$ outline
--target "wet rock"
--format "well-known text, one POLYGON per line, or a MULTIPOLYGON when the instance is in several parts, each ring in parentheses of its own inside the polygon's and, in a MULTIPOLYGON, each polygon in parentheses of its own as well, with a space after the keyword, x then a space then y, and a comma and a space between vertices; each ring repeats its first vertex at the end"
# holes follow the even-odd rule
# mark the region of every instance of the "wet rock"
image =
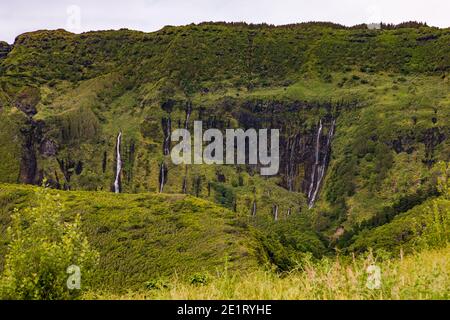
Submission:
POLYGON ((33 117, 37 112, 36 107, 40 100, 40 93, 38 88, 30 87, 21 90, 17 95, 15 99, 14 104, 17 108, 29 117, 33 117))
POLYGON ((24 142, 22 146, 22 154, 20 164, 19 182, 27 184, 34 184, 35 182, 36 173, 37 169, 37 165, 36 154, 34 146, 34 130, 33 126, 28 128, 22 128, 21 132, 24 137, 24 142))

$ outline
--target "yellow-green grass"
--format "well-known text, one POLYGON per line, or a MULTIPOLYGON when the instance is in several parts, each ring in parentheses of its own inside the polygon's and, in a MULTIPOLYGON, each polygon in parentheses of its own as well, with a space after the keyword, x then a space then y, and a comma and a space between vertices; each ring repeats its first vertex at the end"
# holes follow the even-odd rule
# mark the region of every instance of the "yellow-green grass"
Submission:
POLYGON ((316 263, 304 261, 302 268, 283 276, 277 275, 269 271, 262 271, 252 272, 245 275, 231 275, 226 273, 214 277, 204 285, 190 284, 174 276, 164 287, 146 291, 132 292, 122 295, 115 295, 106 293, 90 292, 84 295, 84 299, 182 299, 280 299, 284 300, 303 299, 396 299, 450 299, 450 245, 444 248, 425 251, 407 256, 385 261, 376 261, 370 255, 365 258, 346 259, 342 258, 326 259, 316 263), (367 284, 368 279, 367 266, 374 264, 381 268, 381 287, 377 289, 368 289, 367 284))

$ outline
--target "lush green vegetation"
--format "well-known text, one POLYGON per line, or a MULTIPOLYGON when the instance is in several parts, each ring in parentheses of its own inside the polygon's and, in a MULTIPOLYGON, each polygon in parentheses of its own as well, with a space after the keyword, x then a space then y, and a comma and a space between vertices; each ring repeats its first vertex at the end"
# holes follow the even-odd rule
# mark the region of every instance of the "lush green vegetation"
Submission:
POLYGON ((450 267, 450 249, 446 247, 391 260, 381 261, 370 256, 353 259, 324 259, 318 262, 313 262, 305 258, 301 267, 282 277, 273 273, 260 271, 242 275, 227 273, 211 277, 205 283, 199 284, 173 277, 146 290, 119 295, 99 292, 88 292, 84 295, 84 299, 195 299, 252 299, 259 300, 284 299, 288 300, 301 299, 313 300, 318 299, 354 299, 358 300, 363 299, 442 299, 446 300, 450 298, 450 279, 448 271, 450 267), (367 267, 374 264, 381 267, 381 289, 368 289, 367 284, 368 275, 367 267))
POLYGON ((283 297, 432 298, 449 296, 434 282, 448 276, 448 267, 437 260, 442 271, 421 294, 410 287, 425 276, 412 266, 413 259, 448 254, 449 193, 437 183, 448 176, 446 164, 450 161, 450 59, 450 31, 420 24, 384 25, 381 30, 368 30, 365 25, 350 28, 328 23, 311 23, 277 27, 265 25, 206 23, 181 27, 167 27, 153 34, 126 30, 73 34, 63 30, 30 32, 18 37, 13 47, 0 42, 0 184, 0 229, 0 270, 6 270, 9 241, 6 230, 13 220, 14 208, 26 213, 35 210, 61 213, 65 221, 74 222, 78 213, 90 246, 101 254, 91 280, 92 295, 103 290, 106 295, 161 286, 165 289, 142 293, 151 297, 196 297, 204 291, 205 297, 266 297, 269 289, 283 297), (260 177, 256 166, 173 165, 162 149, 168 118, 172 128, 192 128, 193 120, 202 120, 206 128, 278 128, 281 132, 281 168, 277 177, 260 177), (383 258, 417 254, 404 260, 390 262, 387 273, 393 277, 398 267, 408 273, 408 282, 375 292, 355 290, 364 275, 363 258, 353 266, 349 261, 333 260, 335 254, 365 254, 372 249, 383 258), (313 209, 308 209, 306 195, 311 176, 316 133, 319 119, 329 123, 336 121, 329 163, 319 197, 313 209), (41 185, 46 180, 64 208, 43 208, 36 197, 41 189, 13 184, 18 183, 41 185), (336 273, 343 268, 351 268, 343 281, 349 288, 340 296, 325 292, 326 272, 336 273), (123 195, 111 194, 116 165, 116 139, 120 130, 123 134, 122 147, 123 171, 121 177, 123 195), (295 283, 312 289, 303 295, 296 291, 285 296, 277 291, 295 283), (281 279, 277 276, 304 266, 307 252, 311 259, 308 271, 281 279), (237 288, 238 283, 250 284, 258 278, 262 287, 253 291, 237 288), (166 165, 163 193, 159 195, 161 164, 166 165), (189 282, 206 283, 205 291, 190 289, 189 282), (323 277, 309 277, 315 268, 323 277), (292 189, 287 188, 287 178, 292 178, 292 189), (340 265, 331 271, 325 265, 340 265), (246 279, 237 271, 248 272, 246 279), (354 272, 359 280, 350 280, 354 272), (166 279, 173 287, 165 288, 166 279), (279 218, 274 220, 275 207, 279 218))
MULTIPOLYGON (((81 291, 77 290, 70 291, 64 285, 68 280, 67 270, 73 273, 70 267, 77 266, 83 274, 84 282, 89 283, 93 266, 97 263, 98 253, 90 248, 88 240, 82 233, 80 226, 80 215, 76 216, 73 222, 68 223, 63 220, 64 206, 58 196, 48 193, 44 188, 36 192, 37 207, 26 206, 21 210, 15 209, 11 219, 11 225, 7 230, 8 251, 6 256, 2 274, 0 278, 0 299, 34 299, 49 300, 74 298, 81 291)), ((71 283, 80 288, 80 283, 75 279, 71 283)))
MULTIPOLYGON (((64 192, 48 191, 52 197, 57 197, 63 207, 58 209, 65 221, 76 221, 77 214, 81 218, 82 228, 92 247, 100 253, 100 261, 92 273, 90 284, 94 287, 118 292, 132 288, 143 288, 146 281, 176 273, 188 277, 196 273, 213 272, 227 263, 232 270, 243 270, 256 268, 260 258, 265 259, 261 248, 252 235, 251 228, 243 221, 238 220, 235 213, 204 200, 183 195, 165 195, 151 194, 119 195, 101 192, 64 192)), ((1 265, 6 266, 4 259, 10 246, 14 244, 6 236, 6 229, 14 220, 13 208, 18 208, 19 212, 38 211, 40 215, 53 214, 53 208, 45 207, 45 201, 35 195, 41 192, 39 188, 1 185, 0 199, 2 206, 0 213, 2 242, 0 248, 1 265)))

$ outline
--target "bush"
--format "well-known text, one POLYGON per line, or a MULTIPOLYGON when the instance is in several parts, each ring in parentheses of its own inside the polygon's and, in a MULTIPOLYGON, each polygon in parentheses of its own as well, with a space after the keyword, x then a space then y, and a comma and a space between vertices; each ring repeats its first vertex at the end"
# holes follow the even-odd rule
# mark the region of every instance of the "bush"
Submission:
POLYGON ((191 285, 206 285, 208 282, 208 276, 205 274, 195 274, 190 277, 190 281, 189 281, 191 285))
POLYGON ((81 289, 86 288, 86 284, 89 280, 91 270, 98 261, 98 253, 90 248, 87 238, 82 234, 80 216, 77 216, 73 222, 65 222, 62 218, 63 206, 58 199, 60 195, 53 195, 46 189, 39 189, 36 193, 36 206, 14 211, 11 225, 8 229, 9 250, 6 256, 4 269, 0 281, 0 299, 52 300, 73 299, 80 295, 80 290, 69 290, 68 285, 70 274, 68 268, 74 265, 78 267, 81 273, 80 281, 81 289))

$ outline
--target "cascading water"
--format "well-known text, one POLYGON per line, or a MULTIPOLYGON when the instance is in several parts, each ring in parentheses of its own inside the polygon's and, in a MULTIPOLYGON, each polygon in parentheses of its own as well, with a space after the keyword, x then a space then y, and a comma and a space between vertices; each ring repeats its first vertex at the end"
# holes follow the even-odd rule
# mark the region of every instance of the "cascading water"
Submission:
POLYGON ((254 217, 256 216, 257 206, 256 201, 253 201, 252 208, 252 216, 254 217))
POLYGON ((122 132, 119 132, 117 139, 116 148, 116 176, 114 184, 114 187, 115 193, 120 193, 121 186, 120 185, 120 177, 122 169, 122 163, 120 151, 121 145, 122 136, 122 132))
POLYGON ((326 167, 328 163, 330 151, 331 144, 331 140, 334 134, 335 120, 333 120, 328 133, 324 158, 318 169, 318 175, 316 187, 313 194, 311 199, 310 206, 311 207, 313 206, 315 201, 325 173, 326 167))
POLYGON ((160 183, 159 190, 160 193, 163 193, 164 185, 166 184, 166 180, 167 168, 164 162, 162 162, 160 166, 159 183, 160 183))
POLYGON ((285 173, 286 177, 287 188, 289 191, 293 191, 294 187, 293 182, 294 182, 295 172, 295 157, 297 140, 298 140, 296 135, 293 136, 288 138, 287 141, 286 149, 288 154, 288 160, 286 163, 285 173))
POLYGON ((322 145, 321 140, 323 127, 322 118, 319 123, 319 128, 317 134, 316 140, 315 157, 315 161, 312 172, 310 185, 308 193, 308 202, 309 208, 313 207, 320 189, 323 178, 325 174, 326 168, 328 164, 331 146, 331 141, 333 137, 335 128, 335 120, 333 119, 326 137, 326 141, 324 145, 325 149, 321 150, 322 145), (324 152, 324 156, 321 158, 321 152, 324 152))
MULTIPOLYGON (((186 109, 185 129, 187 132, 189 128, 189 121, 191 114, 192 108, 191 103, 188 103, 186 109)), ((182 192, 184 194, 188 193, 187 192, 187 179, 188 181, 187 175, 188 171, 188 167, 186 165, 185 170, 185 175, 183 179, 182 192)), ((187 138, 188 137, 184 137, 185 141, 187 138)))
POLYGON ((274 205, 273 208, 274 220, 277 221, 278 219, 278 205, 274 205))
POLYGON ((322 119, 320 119, 319 126, 316 137, 315 159, 311 176, 311 180, 308 193, 309 206, 311 209, 311 199, 314 192, 315 187, 316 183, 316 175, 317 167, 319 166, 320 148, 320 138, 323 126, 322 123, 322 119))

